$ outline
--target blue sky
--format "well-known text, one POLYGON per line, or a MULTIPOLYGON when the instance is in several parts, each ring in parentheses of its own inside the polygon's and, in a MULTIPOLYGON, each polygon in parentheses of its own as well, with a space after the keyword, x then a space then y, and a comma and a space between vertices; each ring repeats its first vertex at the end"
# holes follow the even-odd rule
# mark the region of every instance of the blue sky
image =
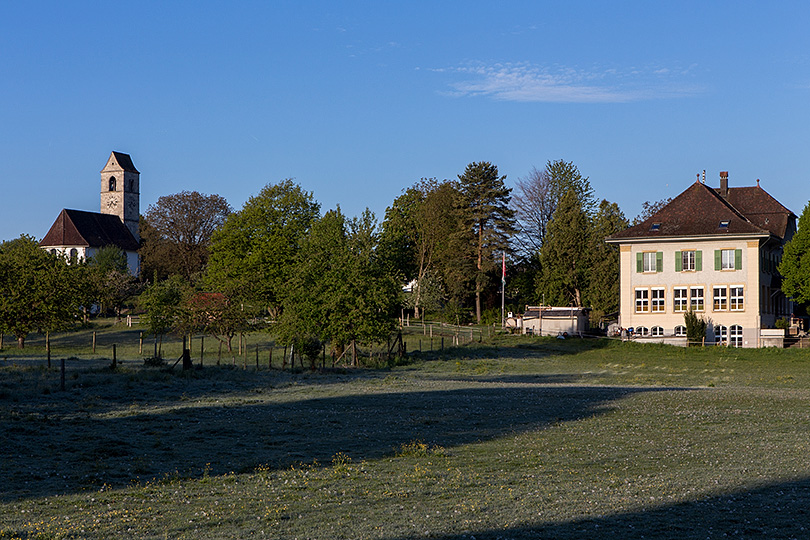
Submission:
POLYGON ((730 186, 753 185, 759 177, 764 188, 799 215, 810 197, 810 5, 805 2, 400 2, 31 2, 0 3, 0 240, 26 233, 42 238, 62 208, 99 210, 99 172, 112 150, 129 153, 141 173, 141 213, 160 196, 187 190, 221 194, 237 209, 265 185, 292 177, 328 209, 339 204, 347 215, 357 215, 367 206, 379 216, 401 191, 423 177, 455 178, 469 162, 485 160, 497 165, 509 184, 550 160, 570 160, 590 179, 598 197, 617 202, 629 218, 639 213, 642 202, 677 195, 705 169, 709 185, 719 185, 719 171, 729 170, 730 186))

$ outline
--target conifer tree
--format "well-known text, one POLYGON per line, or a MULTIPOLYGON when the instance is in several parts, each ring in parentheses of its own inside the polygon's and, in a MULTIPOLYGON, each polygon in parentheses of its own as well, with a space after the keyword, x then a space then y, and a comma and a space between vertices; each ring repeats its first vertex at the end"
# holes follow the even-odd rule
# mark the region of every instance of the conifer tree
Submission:
POLYGON ((463 174, 458 176, 460 193, 459 208, 464 212, 465 220, 475 235, 473 254, 476 268, 475 285, 476 319, 480 325, 481 319, 481 294, 486 284, 487 273, 494 265, 493 255, 495 251, 505 251, 509 249, 509 238, 515 231, 515 222, 514 211, 509 206, 511 189, 506 187, 504 183, 506 176, 499 176, 498 167, 488 162, 475 162, 468 164, 463 174))
POLYGON ((562 198, 547 228, 547 234, 540 256, 542 268, 538 285, 538 295, 545 300, 545 304, 583 307, 589 279, 591 236, 589 219, 582 207, 574 189, 569 189, 562 198))
POLYGON ((810 304, 810 202, 805 207, 799 219, 797 232, 793 237, 784 247, 782 259, 778 269, 783 278, 782 283, 782 291, 788 296, 800 304, 810 304))
POLYGON ((629 222, 617 204, 602 200, 594 217, 591 230, 590 250, 591 268, 587 299, 593 309, 592 320, 597 320, 607 313, 617 312, 619 308, 619 254, 617 246, 605 243, 606 237, 627 228, 629 222))

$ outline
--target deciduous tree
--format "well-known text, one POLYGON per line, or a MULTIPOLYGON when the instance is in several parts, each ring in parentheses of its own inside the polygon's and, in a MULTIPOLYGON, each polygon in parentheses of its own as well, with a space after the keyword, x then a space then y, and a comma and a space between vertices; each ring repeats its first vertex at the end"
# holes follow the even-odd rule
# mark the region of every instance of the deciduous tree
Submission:
POLYGON ((208 258, 208 251, 213 233, 220 228, 231 211, 231 207, 223 197, 215 194, 207 195, 194 191, 183 191, 172 195, 161 196, 154 205, 150 205, 145 216, 146 224, 141 231, 142 241, 141 255, 144 273, 147 277, 152 277, 156 272, 161 279, 176 273, 188 280, 203 270, 208 258))

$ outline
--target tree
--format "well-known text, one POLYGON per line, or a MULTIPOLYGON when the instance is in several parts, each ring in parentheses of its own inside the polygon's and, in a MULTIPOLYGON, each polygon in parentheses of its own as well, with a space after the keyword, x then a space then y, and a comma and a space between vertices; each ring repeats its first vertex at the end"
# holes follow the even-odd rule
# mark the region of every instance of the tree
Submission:
POLYGON ((547 227, 563 195, 570 189, 574 190, 584 211, 590 215, 595 208, 594 193, 588 178, 582 176, 574 164, 563 160, 548 161, 542 172, 534 167, 526 177, 518 179, 512 205, 517 219, 518 231, 514 238, 515 249, 522 259, 528 260, 538 253, 545 240, 547 227))
POLYGON ((640 214, 633 219, 632 225, 636 225, 645 221, 651 217, 671 202, 673 198, 668 198, 662 199, 653 202, 645 201, 642 205, 642 210, 640 214))
POLYGON ((180 276, 175 275, 166 280, 152 283, 144 290, 139 299, 142 307, 145 311, 144 320, 155 340, 155 358, 160 358, 162 354, 162 342, 164 335, 170 331, 177 323, 177 319, 181 312, 181 305, 184 298, 188 293, 188 284, 180 276))
POLYGON ((574 189, 569 189, 560 202, 547 229, 547 236, 540 253, 541 270, 541 278, 538 284, 538 293, 545 298, 545 302, 552 305, 572 305, 580 308, 584 303, 590 270, 590 241, 591 235, 589 219, 582 207, 574 189))
POLYGON ((203 270, 208 258, 208 251, 213 233, 221 227, 232 210, 230 206, 224 198, 215 194, 207 195, 194 191, 183 191, 176 194, 162 196, 148 208, 145 218, 146 225, 142 229, 143 246, 140 251, 145 275, 157 273, 161 279, 177 273, 188 280, 203 270))
POLYGON ((311 194, 288 179, 278 184, 269 184, 256 196, 250 198, 239 212, 230 215, 222 228, 213 235, 209 262, 204 280, 208 290, 222 292, 232 301, 242 302, 258 311, 279 308, 286 287, 293 274, 293 264, 303 239, 318 216, 320 207, 311 194))
POLYGON ((459 176, 459 206, 462 210, 465 221, 474 234, 475 265, 476 269, 475 282, 476 322, 481 323, 481 294, 486 284, 487 273, 494 265, 493 255, 495 251, 508 251, 510 237, 515 231, 514 211, 509 206, 511 189, 506 187, 504 183, 506 176, 499 176, 498 167, 488 162, 473 162, 468 164, 463 174, 459 176))
POLYGON ((592 320, 598 320, 606 314, 617 312, 619 308, 620 295, 619 284, 619 254, 617 246, 605 243, 605 238, 628 227, 628 221, 617 204, 602 200, 592 222, 591 233, 590 264, 591 268, 587 297, 588 301, 593 309, 592 320))
POLYGON ((17 239, 0 244, 0 288, 3 292, 0 296, 0 327, 15 335, 19 348, 24 348, 26 336, 33 331, 52 331, 66 328, 77 319, 83 289, 87 289, 81 263, 69 265, 65 259, 41 249, 33 237, 22 235, 17 239))
POLYGON ((89 280, 93 284, 90 301, 98 302, 102 314, 108 309, 114 309, 116 317, 120 319, 122 307, 127 300, 139 292, 140 287, 135 277, 129 274, 126 255, 118 246, 110 245, 101 248, 91 257, 87 261, 89 280))
POLYGON ((777 271, 782 275, 782 291, 798 303, 806 305, 810 302, 810 202, 805 206, 799 219, 797 233, 784 245, 782 259, 777 271))
POLYGON ((315 340, 331 342, 333 351, 340 355, 347 344, 354 346, 356 342, 374 342, 386 339, 392 328, 392 311, 398 296, 398 283, 387 271, 376 251, 378 239, 377 229, 373 214, 367 211, 359 218, 347 221, 339 209, 329 211, 314 223, 311 230, 304 240, 297 256, 285 300, 279 330, 280 339, 300 350, 308 342, 315 340))

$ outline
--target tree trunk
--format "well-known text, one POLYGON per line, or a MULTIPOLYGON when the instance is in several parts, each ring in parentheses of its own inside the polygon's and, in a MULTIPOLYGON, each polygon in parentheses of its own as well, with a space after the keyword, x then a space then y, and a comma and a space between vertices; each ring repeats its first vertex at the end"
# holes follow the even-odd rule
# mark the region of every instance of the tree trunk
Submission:
POLYGON ((25 339, 26 336, 24 334, 22 335, 17 335, 16 337, 17 339, 18 349, 24 349, 25 339))
POLYGON ((483 241, 483 220, 479 220, 478 229, 478 240, 477 261, 476 290, 476 321, 480 326, 481 320, 481 281, 482 263, 483 241))

